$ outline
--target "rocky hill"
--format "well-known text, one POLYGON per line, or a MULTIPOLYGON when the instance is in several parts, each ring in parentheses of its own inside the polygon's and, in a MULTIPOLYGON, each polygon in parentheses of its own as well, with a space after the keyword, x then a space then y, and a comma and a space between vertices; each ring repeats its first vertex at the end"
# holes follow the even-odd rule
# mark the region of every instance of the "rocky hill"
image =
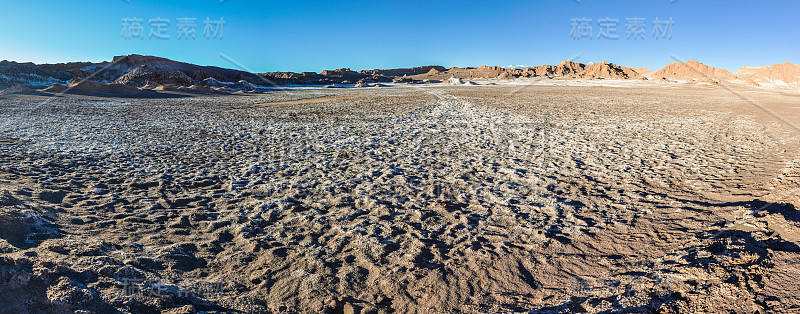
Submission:
POLYGON ((615 64, 602 61, 603 62, 592 64, 583 71, 574 76, 578 78, 595 79, 630 79, 641 74, 635 69, 628 67, 619 66, 615 64))
POLYGON ((661 80, 685 82, 697 82, 718 83, 724 81, 734 80, 738 78, 732 73, 724 69, 714 68, 701 63, 695 60, 690 60, 684 63, 680 62, 673 62, 663 68, 648 75, 648 78, 654 80, 661 80))
POLYGON ((50 64, 19 63, 10 61, 0 61, 0 90, 14 84, 34 89, 73 90, 63 87, 74 81, 83 80, 100 83, 164 91, 184 91, 196 93, 260 92, 272 86, 297 85, 356 86, 360 87, 375 86, 381 83, 448 83, 455 79, 469 81, 478 79, 511 80, 521 78, 562 79, 612 79, 616 80, 643 79, 665 82, 699 82, 717 84, 722 82, 755 86, 772 86, 787 87, 800 86, 800 66, 787 62, 767 67, 743 67, 735 74, 723 69, 711 67, 694 60, 685 63, 674 62, 657 71, 622 66, 604 61, 590 65, 571 61, 563 61, 557 65, 545 65, 526 67, 505 67, 491 66, 446 68, 436 65, 394 69, 352 70, 346 67, 319 72, 269 72, 257 74, 212 66, 202 66, 158 57, 133 54, 113 57, 112 61, 99 63, 81 62, 50 64))
POLYGON ((758 71, 747 78, 761 85, 788 86, 796 86, 800 85, 800 66, 787 62, 777 64, 767 67, 763 67, 758 71))

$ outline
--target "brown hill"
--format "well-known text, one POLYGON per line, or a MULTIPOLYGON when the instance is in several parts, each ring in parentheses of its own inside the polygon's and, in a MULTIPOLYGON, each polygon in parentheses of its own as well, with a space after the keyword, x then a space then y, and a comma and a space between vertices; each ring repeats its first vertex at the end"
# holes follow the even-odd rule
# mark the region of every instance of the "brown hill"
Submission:
POLYGON ((145 86, 148 82, 163 85, 171 84, 188 86, 193 84, 193 79, 185 73, 175 69, 152 66, 145 64, 137 67, 116 79, 114 83, 130 86, 140 87, 145 86))
POLYGON ((583 71, 575 75, 576 78, 597 79, 629 79, 638 76, 639 74, 634 68, 619 66, 615 64, 602 61, 603 62, 592 64, 583 71))
POLYGON ((537 67, 529 68, 524 70, 524 75, 527 77, 555 77, 554 71, 555 72, 556 67, 551 65, 542 65, 537 67))
POLYGON ((753 86, 757 87, 761 85, 757 83, 751 79, 745 79, 740 82, 740 83, 744 85, 753 86))
MULTIPOLYGON (((181 72, 187 76, 191 80, 202 80, 209 77, 224 81, 235 82, 243 79, 254 82, 259 81, 259 78, 254 74, 242 71, 211 66, 203 66, 182 62, 172 60, 160 57, 131 54, 132 55, 118 56, 113 57, 114 68, 119 67, 124 71, 114 78, 126 81, 132 80, 135 85, 139 83, 137 79, 144 75, 153 75, 152 72, 158 72, 155 79, 166 74, 169 81, 176 77, 176 71, 181 72), (137 72, 124 79, 120 76, 140 67, 137 72)), ((189 86, 192 82, 179 82, 180 84, 189 86)), ((176 83, 168 81, 159 84, 171 84, 176 83)), ((179 80, 185 80, 184 77, 179 80)))
POLYGON ((748 78, 759 84, 780 85, 800 85, 800 66, 785 61, 784 63, 776 64, 762 69, 748 78))
POLYGON ((54 84, 50 86, 41 90, 41 91, 51 93, 60 93, 65 91, 66 89, 67 91, 67 86, 60 84, 54 84))
POLYGON ((767 66, 744 66, 737 70, 737 71, 733 73, 738 77, 744 79, 748 79, 758 72, 767 68, 769 67, 767 66))
POLYGON ((395 76, 399 76, 406 75, 410 76, 415 75, 428 73, 434 70, 437 72, 443 72, 447 71, 447 68, 441 66, 433 65, 428 66, 424 66, 409 68, 386 69, 362 70, 358 72, 362 74, 372 75, 395 76))
POLYGON ((4 89, 5 90, 0 91, 0 95, 19 94, 30 94, 35 92, 36 91, 25 86, 18 84, 11 84, 11 85, 4 89))
POLYGON ((498 66, 490 66, 482 65, 477 68, 478 71, 504 71, 507 70, 503 68, 498 66))
POLYGON ((67 86, 59 84, 55 84, 43 90, 44 92, 57 93, 63 93, 79 95, 106 97, 118 97, 129 98, 150 97, 154 98, 169 97, 178 97, 173 95, 167 95, 158 93, 151 90, 145 90, 116 83, 107 84, 86 80, 73 79, 71 83, 67 86))
POLYGON ((638 74, 637 76, 629 78, 631 79, 640 80, 648 80, 649 75, 650 75, 655 72, 655 71, 645 68, 633 68, 638 74))
POLYGON ((556 76, 562 76, 560 77, 570 76, 574 74, 580 73, 586 69, 586 65, 582 63, 577 63, 570 61, 564 60, 559 65, 554 68, 552 73, 556 76))
POLYGON ((695 60, 690 60, 684 63, 678 62, 673 62, 661 69, 648 75, 648 79, 677 81, 700 82, 708 82, 717 83, 721 81, 725 81, 737 79, 735 75, 724 69, 714 68, 701 63, 695 60))

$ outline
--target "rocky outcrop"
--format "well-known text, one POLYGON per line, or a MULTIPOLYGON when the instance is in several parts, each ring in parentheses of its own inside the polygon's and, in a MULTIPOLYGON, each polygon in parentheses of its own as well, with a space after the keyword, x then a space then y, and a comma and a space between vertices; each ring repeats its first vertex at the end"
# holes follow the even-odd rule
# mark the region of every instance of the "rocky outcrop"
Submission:
POLYGON ((223 81, 226 79, 225 78, 218 74, 209 72, 203 69, 199 69, 192 72, 190 75, 191 78, 196 81, 202 81, 208 78, 213 78, 217 80, 223 81))
POLYGON ((401 76, 403 77, 395 77, 392 81, 396 83, 416 83, 421 82, 406 75, 401 76))
POLYGON ((0 89, 4 89, 13 84, 17 84, 33 88, 44 88, 53 84, 60 83, 65 83, 75 76, 67 71, 55 69, 47 69, 32 63, 20 63, 4 60, 0 62, 0 89))
POLYGON ((724 69, 714 68, 701 63, 695 60, 691 60, 684 63, 678 62, 673 62, 661 69, 648 75, 648 79, 676 81, 699 82, 718 83, 724 81, 738 79, 734 74, 724 69))
POLYGON ((800 85, 800 66, 785 61, 784 63, 776 64, 762 69, 747 78, 754 82, 763 85, 788 86, 796 86, 800 85))
POLYGON ((748 79, 760 71, 765 69, 769 67, 770 66, 742 66, 740 69, 733 73, 738 77, 744 79, 748 79))
POLYGON ((348 68, 340 68, 342 69, 328 70, 324 70, 321 74, 326 76, 333 75, 347 75, 358 74, 348 68))
POLYGON ((145 86, 149 82, 164 85, 170 84, 174 85, 187 86, 193 85, 196 81, 184 73, 176 69, 160 67, 156 65, 140 65, 124 75, 116 79, 114 83, 138 87, 145 86))
POLYGON ((570 61, 563 61, 553 69, 553 75, 558 76, 564 77, 579 73, 585 70, 586 65, 582 63, 578 63, 570 61))
POLYGON ((434 73, 447 71, 448 69, 442 66, 434 65, 427 66, 423 66, 410 68, 385 69, 365 70, 359 71, 359 73, 369 75, 392 76, 401 76, 405 75, 410 76, 429 73, 435 70, 434 73))
POLYGON ((105 97, 129 97, 133 98, 152 97, 162 97, 164 96, 149 90, 116 83, 102 83, 84 79, 75 79, 68 85, 55 84, 42 90, 42 92, 55 93, 61 93, 81 95, 105 97))
POLYGON ((36 91, 25 86, 18 84, 11 84, 11 85, 4 89, 5 90, 0 91, 0 95, 21 94, 29 94, 34 92, 36 91))
POLYGON ((0 90, 13 83, 32 88, 43 88, 50 86, 47 91, 56 91, 68 88, 63 85, 73 78, 81 79, 88 78, 92 81, 103 83, 113 83, 152 90, 159 86, 189 87, 193 85, 232 90, 253 91, 261 89, 265 86, 282 85, 327 85, 348 86, 352 84, 389 83, 443 82, 452 77, 464 80, 487 79, 507 80, 518 78, 539 78, 624 79, 651 80, 661 82, 703 82, 712 83, 727 82, 755 86, 800 86, 800 66, 786 62, 768 67, 743 67, 734 74, 725 70, 707 66, 694 60, 684 63, 674 62, 655 72, 644 68, 632 68, 604 62, 589 65, 571 61, 563 61, 557 65, 503 67, 484 65, 477 67, 455 67, 447 68, 435 65, 408 68, 363 70, 357 71, 346 68, 327 70, 320 72, 269 72, 258 74, 210 66, 201 66, 158 57, 132 54, 114 57, 111 62, 94 63, 82 62, 40 65, 5 61, 0 61, 0 90))
POLYGON ((593 79, 629 79, 638 76, 639 74, 636 70, 632 68, 619 66, 615 64, 602 61, 603 62, 592 64, 583 71, 574 76, 578 78, 593 79))

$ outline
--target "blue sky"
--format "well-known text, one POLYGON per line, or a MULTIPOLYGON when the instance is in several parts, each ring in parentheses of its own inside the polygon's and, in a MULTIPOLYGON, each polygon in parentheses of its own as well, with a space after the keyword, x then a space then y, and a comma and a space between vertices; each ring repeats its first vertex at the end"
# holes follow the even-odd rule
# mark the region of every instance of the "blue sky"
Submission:
POLYGON ((734 70, 744 65, 769 65, 786 61, 800 64, 800 19, 795 18, 800 9, 800 1, 632 0, 511 0, 460 1, 440 0, 305 1, 183 0, 179 1, 111 0, 88 0, 82 1, 0 0, 0 59, 44 63, 109 60, 114 56, 134 53, 160 56, 196 64, 240 68, 219 55, 220 53, 253 71, 316 71, 344 67, 355 69, 391 68, 435 64, 446 66, 508 65, 512 64, 529 65, 553 64, 578 56, 575 61, 584 63, 606 61, 628 66, 658 69, 673 61, 672 55, 685 59, 696 59, 709 65, 734 70), (143 38, 123 38, 123 19, 142 18, 143 38), (591 18, 592 38, 572 38, 573 18, 591 18), (645 25, 645 39, 627 40, 627 18, 643 18, 645 25), (178 39, 178 18, 196 18, 196 39, 178 39), (671 39, 653 37, 653 23, 656 18, 673 21, 671 39), (620 39, 597 38, 602 29, 599 19, 619 19, 615 30, 620 39), (149 19, 170 19, 165 32, 169 39, 151 37, 149 19), (222 38, 204 37, 204 20, 223 21, 222 38))

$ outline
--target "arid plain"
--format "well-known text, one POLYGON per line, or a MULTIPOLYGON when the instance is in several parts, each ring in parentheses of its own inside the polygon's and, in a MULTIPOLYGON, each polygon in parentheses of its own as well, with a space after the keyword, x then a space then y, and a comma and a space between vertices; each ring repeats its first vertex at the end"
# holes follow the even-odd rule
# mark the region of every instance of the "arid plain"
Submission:
POLYGON ((170 312, 374 313, 523 312, 545 313, 600 312, 724 313, 791 312, 800 310, 800 189, 800 102, 800 92, 741 86, 603 80, 517 81, 458 86, 427 84, 364 88, 287 87, 256 95, 211 95, 161 99, 98 97, 75 95, 8 95, 0 97, 0 300, 7 312, 170 312))

